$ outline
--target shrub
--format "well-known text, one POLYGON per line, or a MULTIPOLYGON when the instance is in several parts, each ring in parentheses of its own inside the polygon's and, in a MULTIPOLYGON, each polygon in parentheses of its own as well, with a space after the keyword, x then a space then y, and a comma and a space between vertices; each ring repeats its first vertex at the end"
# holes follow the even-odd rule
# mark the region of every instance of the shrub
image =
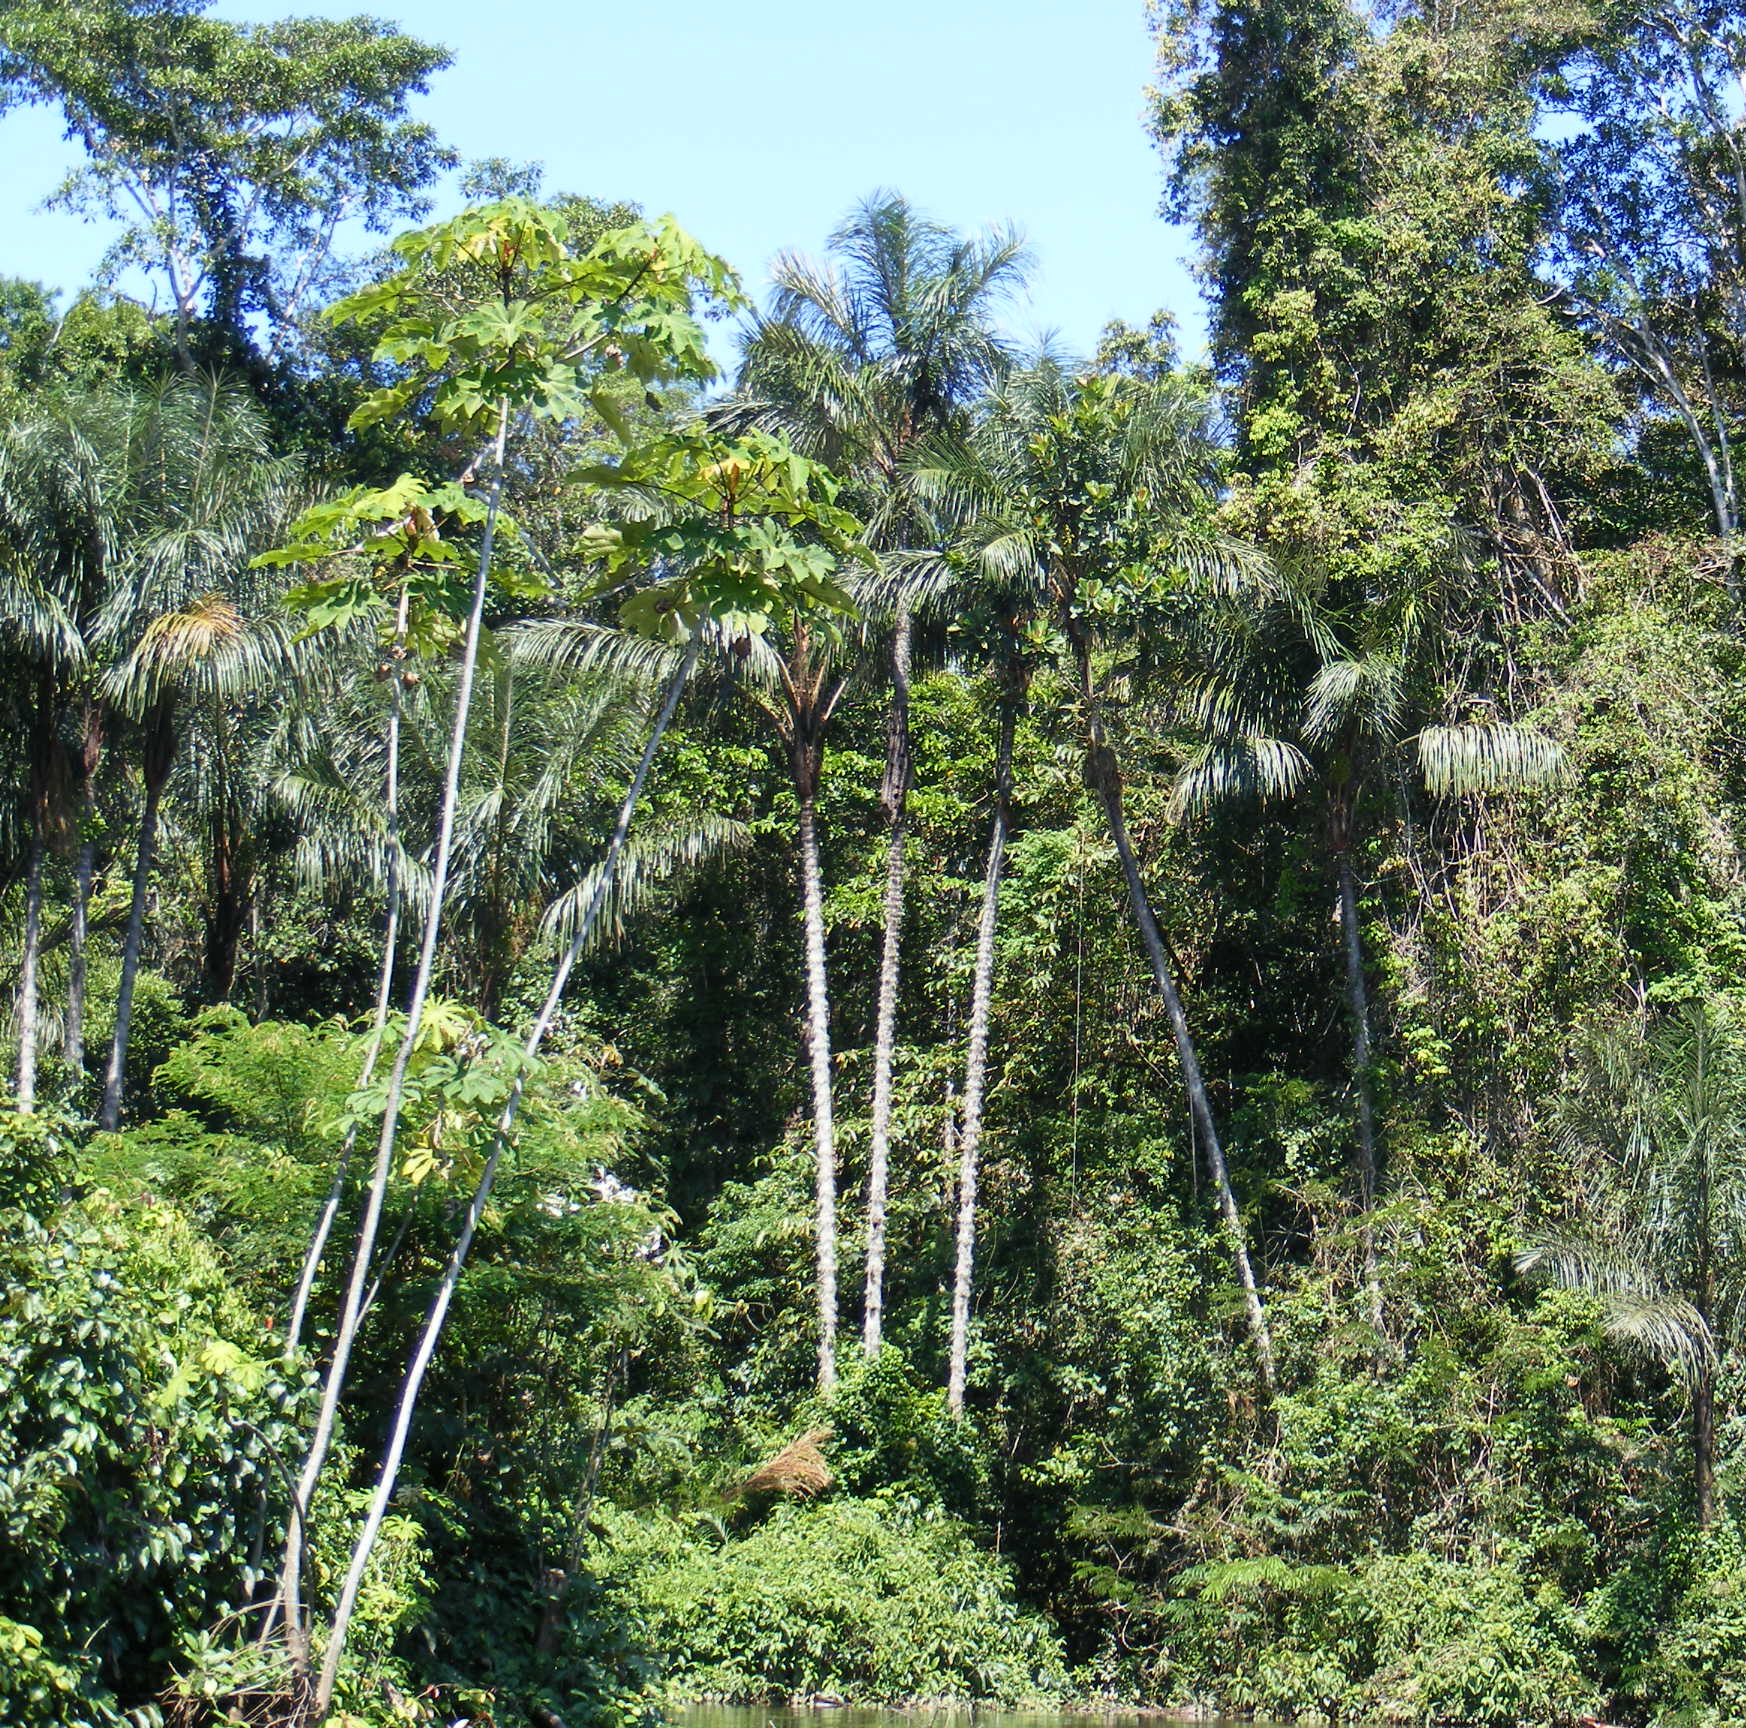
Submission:
POLYGON ((747 1535, 730 1537, 719 1520, 697 1513, 685 1520, 607 1512, 600 1561, 608 1590, 639 1623, 649 1646, 667 1656, 669 1686, 682 1693, 736 1700, 829 1694, 871 1702, 974 1698, 1010 1702, 1060 1696, 1068 1685, 1060 1651, 1046 1623, 1016 1604, 1005 1564, 975 1546, 960 1521, 904 1497, 783 1505, 747 1535))
POLYGON ((275 1514, 284 1494, 274 1459, 295 1454, 301 1375, 262 1353, 263 1327, 233 1296, 212 1254, 175 1210, 158 1204, 122 1210, 102 1193, 43 1220, 13 1212, 0 1251, 0 1534, 0 1719, 19 1726, 104 1723, 150 1702, 164 1687, 180 1650, 249 1598, 256 1580, 249 1562, 259 1522, 275 1514))
POLYGON ((1376 1667, 1362 1690, 1361 1711, 1399 1722, 1497 1725, 1570 1722, 1598 1713, 1602 1700, 1578 1664, 1579 1630, 1572 1610, 1552 1584, 1532 1588, 1513 1556, 1457 1562, 1424 1553, 1377 1557, 1364 1568, 1357 1587, 1363 1613, 1373 1631, 1376 1667))

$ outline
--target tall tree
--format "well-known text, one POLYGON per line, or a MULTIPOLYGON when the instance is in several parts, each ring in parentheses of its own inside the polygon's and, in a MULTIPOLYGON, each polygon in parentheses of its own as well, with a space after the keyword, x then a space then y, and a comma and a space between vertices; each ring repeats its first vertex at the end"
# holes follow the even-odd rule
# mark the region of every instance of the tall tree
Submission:
POLYGON ((1727 548, 1729 586, 1737 593, 1741 497, 1733 442, 1746 401, 1746 124, 1739 97, 1746 74, 1746 43, 1734 8, 1707 0, 1677 0, 1650 8, 1602 8, 1598 27, 1585 32, 1557 56, 1559 124, 1545 142, 1557 201, 1553 270, 1571 309, 1630 375, 1644 404, 1681 427, 1698 462, 1715 532, 1727 548))
MULTIPOLYGON (((995 562, 1026 582, 1056 632, 1083 737, 1085 772, 1120 862, 1132 912, 1166 1011, 1196 1131, 1231 1246, 1263 1386, 1270 1397, 1276 1385, 1276 1359, 1249 1245, 1167 942, 1155 914, 1128 828, 1105 650, 1119 640, 1192 673, 1206 656, 1198 613, 1221 592, 1265 578, 1264 559, 1213 532, 1208 519, 1220 471, 1203 398, 1184 380, 1068 370, 1047 361, 1014 378, 989 407, 967 444, 935 446, 916 466, 918 485, 957 522, 965 555, 995 562)), ((1261 756, 1284 779, 1294 768, 1289 752, 1261 756)))
MULTIPOLYGON (((824 260, 784 253, 773 267, 774 300, 744 341, 737 412, 783 428, 799 447, 836 467, 851 482, 868 522, 869 544, 896 559, 936 538, 905 479, 904 461, 918 439, 950 431, 1011 358, 992 320, 1023 282, 1028 260, 1018 236, 1001 230, 970 238, 919 216, 903 198, 881 191, 866 199, 831 236, 824 260)), ((893 1076, 905 893, 907 804, 912 772, 908 714, 914 626, 905 587, 893 585, 889 641, 890 703, 880 801, 888 829, 871 1104, 863 1338, 866 1355, 877 1355, 883 1334, 885 1251, 893 1076)))
POLYGON ((208 16, 210 0, 78 0, 70 5, 21 0, 0 11, 0 107, 36 102, 57 107, 88 160, 54 194, 58 205, 125 223, 105 265, 110 279, 135 266, 158 276, 169 292, 177 350, 185 367, 194 364, 198 320, 207 319, 236 354, 248 348, 248 320, 259 314, 281 339, 321 288, 338 226, 354 220, 377 232, 424 209, 428 184, 454 157, 406 110, 449 55, 373 19, 297 19, 243 26, 208 16))
POLYGON ((1173 207, 1195 221, 1212 262, 1214 353, 1236 408, 1237 467, 1222 511, 1229 530, 1266 546, 1292 581, 1290 626, 1262 647, 1281 658, 1257 678, 1228 665, 1202 695, 1209 735, 1184 794, 1256 784, 1244 737, 1294 733, 1318 798, 1340 954, 1355 1121, 1354 1164, 1371 1319, 1383 1319, 1370 1220, 1382 1163, 1371 1001, 1363 951, 1361 862, 1375 803, 1392 815, 1401 771, 1420 768, 1432 793, 1494 790, 1544 779, 1557 767, 1552 742, 1523 724, 1511 644, 1530 619, 1564 616, 1574 573, 1565 515, 1603 463, 1614 412, 1608 383, 1550 306, 1535 270, 1547 240, 1542 203, 1529 191, 1539 154, 1535 81, 1567 21, 1502 4, 1465 9, 1402 7, 1384 31, 1342 0, 1271 0, 1259 7, 1188 0, 1160 15, 1161 94, 1154 123, 1171 165, 1173 207))
MULTIPOLYGON (((851 602, 831 574, 839 557, 871 557, 852 537, 860 525, 834 503, 839 485, 831 474, 795 454, 784 442, 756 435, 732 441, 684 433, 659 437, 613 464, 588 467, 582 477, 639 498, 655 515, 598 530, 590 542, 614 582, 628 570, 653 563, 657 575, 619 608, 623 625, 655 639, 685 642, 625 795, 603 857, 586 887, 542 1005, 515 1063, 465 1216, 407 1370, 374 1491, 336 1606, 311 1704, 318 1719, 330 1707, 349 1627, 373 1548, 392 1498, 418 1398, 503 1155, 510 1148, 527 1075, 558 1012, 576 961, 592 939, 608 901, 653 759, 708 634, 759 636, 783 617, 796 635, 801 617, 848 613, 851 602)), ((686 320, 675 343, 677 360, 703 366, 700 332, 686 320)), ((703 276, 722 288, 727 278, 703 276)))

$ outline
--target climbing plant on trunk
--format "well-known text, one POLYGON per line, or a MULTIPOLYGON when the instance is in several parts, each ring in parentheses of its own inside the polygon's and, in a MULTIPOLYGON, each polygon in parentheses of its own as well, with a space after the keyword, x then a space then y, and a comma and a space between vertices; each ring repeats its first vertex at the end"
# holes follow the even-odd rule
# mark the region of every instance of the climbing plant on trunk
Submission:
POLYGON ((1103 679, 1104 648, 1115 644, 1182 672, 1207 656, 1205 606, 1217 596, 1265 579, 1264 560, 1213 532, 1207 522, 1218 473, 1202 398, 1185 380, 1069 371, 1045 362, 1017 376, 999 393, 969 440, 932 442, 913 463, 918 486, 956 526, 958 555, 999 568, 1009 586, 1025 591, 1053 631, 1083 741, 1086 777, 1118 855, 1132 912, 1169 1022, 1195 1131, 1230 1244, 1264 1392, 1271 1396, 1276 1384, 1275 1353, 1251 1250, 1177 978, 1179 970, 1153 908, 1127 824, 1118 743, 1107 712, 1113 701, 1103 679))

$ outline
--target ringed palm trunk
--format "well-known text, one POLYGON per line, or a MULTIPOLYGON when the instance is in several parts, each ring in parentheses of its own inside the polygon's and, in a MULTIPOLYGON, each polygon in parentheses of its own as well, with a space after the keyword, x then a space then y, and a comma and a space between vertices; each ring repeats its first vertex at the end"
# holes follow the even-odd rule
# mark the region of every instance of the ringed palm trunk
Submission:
POLYGON ((167 700, 157 705, 148 724, 143 765, 145 787, 128 923, 123 948, 113 1036, 99 1121, 105 1131, 114 1132, 120 1127, 132 1009, 143 942, 144 922, 153 862, 161 796, 173 758, 175 744, 173 703, 167 700))
POLYGON ((996 806, 984 878, 975 963, 965 1077, 963 1125, 959 1148, 958 1205, 948 1380, 948 1407, 953 1415, 962 1414, 967 1374, 968 1329, 972 1300, 979 1156, 999 898, 1010 819, 1010 783, 1016 704, 1010 700, 1003 705, 997 753, 996 806))
MULTIPOLYGON (((1716 1510, 1715 1433, 1715 1376, 1720 1351, 1701 1357, 1692 1387, 1692 1443, 1696 1515, 1700 1528, 1706 1528, 1713 1522, 1716 1510)), ((1697 1309, 1707 1329, 1713 1327, 1716 1307, 1716 1282, 1709 1216, 1710 1186, 1706 1151, 1700 1203, 1701 1210, 1698 1252, 1697 1309)))
MULTIPOLYGON (((302 1622, 300 1587, 306 1541, 305 1522, 331 1448, 337 1412, 358 1328, 395 1151, 405 1085, 429 990, 442 921, 459 790, 503 480, 509 420, 507 402, 500 402, 492 454, 488 500, 464 641, 439 816, 430 892, 419 956, 409 997, 406 1024, 387 1086, 383 1118, 347 1287, 309 1449, 291 1505, 275 1607, 282 1615, 294 1678, 302 1683, 310 1670, 307 1634, 302 1622)), ((274 1623, 270 1609, 260 1634, 264 1640, 274 1623)), ((329 1698, 332 1683, 323 1669, 329 1698)), ((326 1714, 323 1698, 316 1714, 326 1714)))
POLYGON ((818 1322, 818 1383, 822 1391, 834 1387, 837 1377, 835 1350, 838 1314, 838 1278, 836 1165, 822 881, 816 823, 815 799, 820 753, 816 743, 803 742, 795 746, 795 775, 799 804, 799 846, 802 883, 807 1007, 807 1033, 815 1131, 815 1181, 816 1291, 818 1322))
POLYGON ((1198 1056, 1174 976, 1169 954, 1151 906, 1125 821, 1122 784, 1117 759, 1107 740, 1092 685, 1089 647, 1075 619, 1064 618, 1065 631, 1073 645, 1085 714, 1088 780, 1103 809, 1106 824, 1128 888, 1131 908, 1169 1019, 1191 1111, 1232 1250, 1265 1394, 1271 1399, 1276 1392, 1276 1368, 1272 1339, 1256 1280, 1240 1211, 1236 1202, 1198 1056))
POLYGON ((912 626, 908 605, 900 604, 894 631, 892 655, 892 696, 888 727, 887 763, 880 801, 890 825, 875 1039, 875 1057, 870 1142, 863 1345, 868 1358, 878 1355, 882 1342, 892 1078, 905 894, 906 803, 912 770, 908 715, 912 626))
POLYGON ((40 819, 32 843, 26 881, 25 916, 17 1004, 19 1029, 15 1099, 20 1112, 29 1113, 34 1109, 38 1060, 39 1026, 39 995, 38 982, 45 845, 40 819))
POLYGON ((1692 1392, 1692 1420, 1694 1480, 1697 1520, 1700 1528, 1706 1528, 1714 1522, 1716 1498, 1715 1462, 1714 1369, 1707 1362, 1697 1373, 1692 1392))
MULTIPOLYGON (((318 1722, 330 1707, 349 1628, 369 1559, 391 1502, 422 1383, 439 1341, 454 1294, 523 1098, 524 1076, 518 1072, 406 1375, 368 1513, 355 1545, 336 1607, 313 1700, 313 1716, 318 1722)), ((596 924, 655 754, 696 661, 701 641, 695 637, 670 684, 620 812, 594 891, 569 946, 558 965, 539 1016, 524 1043, 524 1054, 535 1057, 557 1012, 570 975, 596 924)))

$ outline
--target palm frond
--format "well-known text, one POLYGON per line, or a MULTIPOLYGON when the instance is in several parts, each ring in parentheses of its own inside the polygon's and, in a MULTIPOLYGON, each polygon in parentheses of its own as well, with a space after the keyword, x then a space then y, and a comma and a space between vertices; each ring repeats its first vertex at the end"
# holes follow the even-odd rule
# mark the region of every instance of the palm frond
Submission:
POLYGON ((1303 753, 1291 741, 1257 734, 1213 737, 1197 746, 1175 778, 1169 807, 1174 816, 1205 810, 1218 803, 1240 799, 1286 798, 1299 787, 1309 768, 1303 753))
POLYGON ((1690 1381, 1715 1364, 1716 1343, 1709 1324, 1689 1298, 1668 1288, 1651 1265, 1617 1245, 1574 1236, 1546 1238, 1518 1254, 1515 1263, 1520 1274, 1544 1276, 1559 1286, 1593 1297, 1601 1308, 1603 1324, 1608 1334, 1690 1381))
POLYGON ((1564 760, 1562 747, 1554 740, 1534 728, 1513 723, 1470 723, 1425 727, 1418 736, 1419 763, 1428 788, 1435 795, 1458 795, 1523 789, 1550 784, 1561 773, 1564 760))
MULTIPOLYGON (((685 825, 651 828, 627 837, 606 885, 606 893, 587 945, 592 949, 621 939, 627 918, 653 903, 661 886, 683 871, 702 865, 749 843, 750 831, 745 824, 723 816, 706 813, 692 816, 685 825)), ((542 929, 564 943, 573 941, 579 922, 600 888, 605 866, 597 865, 548 905, 541 919, 542 929)))
POLYGON ((578 619, 534 619, 510 625, 502 632, 510 660, 518 665, 571 675, 597 674, 629 678, 654 688, 669 679, 684 657, 684 650, 656 642, 631 632, 578 619))

